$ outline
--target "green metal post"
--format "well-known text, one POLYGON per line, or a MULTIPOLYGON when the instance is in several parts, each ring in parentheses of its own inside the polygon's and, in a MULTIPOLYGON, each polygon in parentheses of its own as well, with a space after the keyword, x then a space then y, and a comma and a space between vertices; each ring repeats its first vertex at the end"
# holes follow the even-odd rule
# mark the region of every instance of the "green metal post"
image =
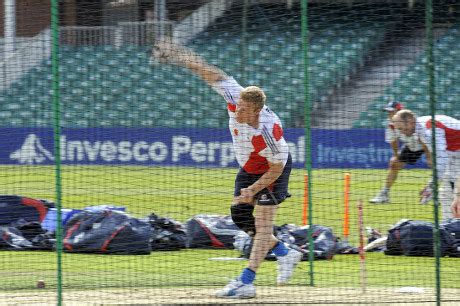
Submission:
MULTIPOLYGON (((436 125, 432 123, 432 163, 434 198, 434 203, 433 207, 434 211, 434 221, 435 227, 433 235, 434 235, 435 270, 436 290, 436 301, 437 305, 441 305, 441 280, 440 275, 441 271, 440 258, 441 255, 440 250, 441 243, 440 243, 439 220, 439 210, 438 187, 438 178, 436 158, 437 153, 436 150, 436 125)), ((432 0, 426 0, 425 5, 426 40, 426 51, 427 57, 426 66, 426 70, 428 74, 428 91, 430 107, 430 114, 434 123, 436 111, 435 81, 434 68, 433 41, 433 9, 432 0)))
POLYGON ((305 119, 305 165, 308 177, 307 187, 308 189, 308 220, 309 228, 308 232, 309 250, 309 264, 310 286, 314 286, 314 246, 312 234, 313 214, 313 204, 311 199, 312 189, 312 183, 311 152, 311 124, 310 120, 311 116, 311 101, 309 91, 309 74, 308 70, 309 66, 308 54, 309 40, 308 17, 308 5, 307 0, 301 0, 301 23, 302 43, 304 70, 304 82, 303 82, 305 97, 305 109, 304 113, 305 119))
POLYGON ((51 49, 52 71, 52 94, 53 114, 54 120, 53 124, 54 130, 54 145, 55 167, 55 175, 56 203, 57 210, 56 241, 57 265, 57 304, 62 306, 62 239, 63 235, 62 230, 61 204, 62 194, 61 169, 60 138, 61 133, 60 128, 60 103, 59 68, 59 29, 58 0, 51 0, 51 28, 52 44, 51 49))

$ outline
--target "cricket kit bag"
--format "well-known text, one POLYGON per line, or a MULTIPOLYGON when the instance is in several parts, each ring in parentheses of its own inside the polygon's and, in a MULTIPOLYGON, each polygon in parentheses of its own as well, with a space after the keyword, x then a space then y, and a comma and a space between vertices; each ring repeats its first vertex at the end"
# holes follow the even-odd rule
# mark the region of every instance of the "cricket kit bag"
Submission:
POLYGON ((179 222, 169 218, 165 217, 160 217, 153 213, 148 217, 148 221, 151 226, 152 230, 151 245, 152 251, 161 250, 165 250, 169 251, 178 250, 182 249, 186 247, 187 237, 186 231, 184 226, 179 222))
POLYGON ((22 219, 28 222, 42 222, 45 218, 49 209, 54 207, 54 204, 50 202, 45 200, 41 200, 25 197, 14 195, 0 195, 0 225, 7 225, 22 219))
MULTIPOLYGON (((431 222, 412 220, 403 220, 394 226, 389 231, 386 245, 387 249, 384 254, 388 255, 424 256, 434 256, 434 239, 433 234, 434 230, 434 226, 431 222)), ((453 244, 453 240, 445 228, 441 226, 439 229, 440 231, 441 247, 441 256, 448 256, 453 244)))
POLYGON ((31 242, 25 238, 19 230, 13 227, 0 227, 0 249, 7 250, 30 250, 34 249, 34 248, 31 242))
POLYGON ((187 229, 187 248, 217 248, 232 249, 234 248, 233 244, 235 240, 234 236, 243 231, 236 226, 230 216, 204 215, 196 215, 187 221, 186 225, 187 229))
POLYGON ((55 246, 55 237, 53 235, 42 228, 40 222, 28 222, 23 219, 17 221, 12 223, 8 226, 0 226, 0 249, 13 250, 52 250, 55 246))
MULTIPOLYGON (((298 226, 290 224, 286 224, 281 226, 275 226, 274 231, 277 238, 289 246, 298 250, 304 254, 302 260, 308 260, 309 247, 308 236, 308 226, 298 226)), ((337 238, 329 227, 317 225, 313 225, 312 232, 314 255, 314 259, 332 259, 336 251, 337 238)), ((243 232, 236 236, 234 245, 236 249, 242 252, 243 257, 249 258, 252 247, 252 239, 245 233, 243 232)), ((270 260, 277 258, 273 253, 269 252, 265 259, 270 260)))
POLYGON ((103 210, 99 211, 83 211, 73 216, 67 223, 64 228, 64 238, 63 243, 65 251, 70 252, 94 253, 107 254, 150 254, 151 250, 150 240, 151 236, 151 227, 149 223, 141 221, 122 212, 113 210, 103 210))
POLYGON ((449 255, 451 257, 460 257, 460 219, 450 219, 441 223, 441 225, 448 233, 452 239, 452 246, 450 250, 449 255))
MULTIPOLYGON (((328 227, 319 225, 312 225, 312 232, 314 256, 315 259, 332 259, 335 253, 336 248, 337 238, 333 233, 332 229, 328 227)), ((308 238, 308 234, 309 226, 298 226, 290 224, 286 224, 278 227, 276 236, 282 241, 293 244, 299 247, 304 252, 303 260, 308 260, 309 245, 308 238)))

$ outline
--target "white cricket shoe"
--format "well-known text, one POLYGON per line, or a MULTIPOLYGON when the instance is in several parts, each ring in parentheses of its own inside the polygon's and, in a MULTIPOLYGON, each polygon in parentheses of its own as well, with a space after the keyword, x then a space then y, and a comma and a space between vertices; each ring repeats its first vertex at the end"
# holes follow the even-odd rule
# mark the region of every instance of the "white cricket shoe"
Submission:
POLYGON ((298 251, 293 249, 289 249, 289 252, 284 256, 279 256, 277 257, 278 265, 278 272, 277 281, 278 285, 282 285, 286 283, 291 277, 295 268, 297 265, 301 260, 303 255, 302 253, 298 251))
POLYGON ((389 197, 388 192, 383 191, 379 191, 381 192, 376 196, 368 201, 371 203, 378 204, 386 203, 390 202, 390 198, 389 197))
POLYGON ((244 284, 241 280, 237 279, 236 279, 234 280, 233 280, 222 289, 217 291, 215 294, 216 297, 224 298, 245 299, 254 298, 256 295, 255 286, 252 284, 244 284))

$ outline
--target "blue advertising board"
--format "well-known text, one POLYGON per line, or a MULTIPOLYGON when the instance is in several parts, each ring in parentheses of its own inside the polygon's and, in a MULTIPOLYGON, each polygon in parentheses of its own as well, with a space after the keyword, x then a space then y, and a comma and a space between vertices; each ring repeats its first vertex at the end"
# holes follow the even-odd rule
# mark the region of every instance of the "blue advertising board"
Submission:
MULTIPOLYGON (((164 128, 95 128, 77 129, 63 128, 61 134, 61 159, 63 164, 100 165, 139 165, 162 166, 223 167, 237 167, 229 131, 225 128, 219 129, 187 128, 180 129, 164 128)), ((361 129, 339 130, 312 129, 312 167, 317 168, 371 168, 378 169, 387 168, 392 152, 390 146, 384 142, 384 129, 361 129)), ((53 130, 48 128, 2 128, 0 132, 3 136, 0 140, 0 164, 36 164, 49 165, 54 163, 53 130)), ((305 167, 305 140, 304 129, 288 128, 285 132, 285 137, 288 142, 293 159, 294 167, 299 168, 305 167)), ((414 167, 424 167, 424 162, 419 162, 414 167)))

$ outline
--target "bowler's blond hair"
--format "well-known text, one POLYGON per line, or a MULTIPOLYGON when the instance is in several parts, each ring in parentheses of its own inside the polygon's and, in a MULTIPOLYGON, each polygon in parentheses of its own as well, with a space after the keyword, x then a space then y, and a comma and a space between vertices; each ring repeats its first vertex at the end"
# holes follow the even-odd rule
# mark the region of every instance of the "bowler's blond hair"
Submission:
POLYGON ((414 113, 411 111, 407 109, 402 109, 404 110, 399 110, 392 118, 393 121, 400 121, 406 123, 410 120, 414 119, 416 117, 414 113))
POLYGON ((240 98, 245 101, 252 103, 256 106, 257 109, 262 109, 264 105, 266 100, 266 96, 262 89, 258 87, 254 86, 248 86, 242 90, 240 94, 240 98))

